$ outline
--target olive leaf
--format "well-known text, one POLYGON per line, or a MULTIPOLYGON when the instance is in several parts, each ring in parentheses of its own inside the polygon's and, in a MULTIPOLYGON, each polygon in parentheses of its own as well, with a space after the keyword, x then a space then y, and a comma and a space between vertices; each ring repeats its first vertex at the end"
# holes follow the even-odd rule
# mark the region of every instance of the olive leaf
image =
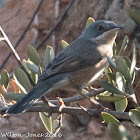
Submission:
POLYGON ((49 117, 47 117, 48 113, 43 112, 39 112, 39 117, 40 115, 41 120, 43 123, 47 131, 51 134, 52 132, 52 120, 51 116, 49 117))
POLYGON ((5 70, 4 70, 1 75, 1 79, 0 82, 1 80, 1 85, 5 85, 4 86, 7 90, 8 87, 10 78, 8 72, 5 70))
POLYGON ((39 53, 37 51, 34 47, 35 46, 29 45, 28 44, 27 51, 28 56, 32 62, 36 64, 36 65, 41 67, 44 68, 44 66, 43 62, 40 57, 39 53))
POLYGON ((133 140, 133 139, 123 125, 112 122, 109 122, 108 127, 107 125, 107 129, 108 129, 111 140, 133 140))
POLYGON ((122 43, 120 50, 118 54, 119 55, 126 49, 129 41, 128 38, 129 37, 125 35, 125 36, 122 43))
POLYGON ((140 110, 138 109, 131 109, 129 112, 129 114, 131 121, 135 123, 136 125, 140 127, 140 110))
POLYGON ((118 120, 113 116, 110 114, 106 112, 101 112, 102 117, 103 119, 106 123, 113 122, 119 124, 120 124, 119 120, 118 120))
POLYGON ((47 46, 45 51, 45 55, 44 62, 46 68, 50 61, 52 61, 54 59, 55 55, 53 47, 49 46, 47 46))
POLYGON ((123 94, 121 95, 125 94, 119 90, 111 84, 106 81, 101 79, 102 80, 99 80, 100 83, 103 88, 109 92, 117 94, 123 94))
POLYGON ((89 17, 86 23, 86 28, 91 24, 96 21, 92 18, 90 17, 89 17))
POLYGON ((69 44, 64 40, 62 40, 61 45, 63 49, 67 47, 69 44))

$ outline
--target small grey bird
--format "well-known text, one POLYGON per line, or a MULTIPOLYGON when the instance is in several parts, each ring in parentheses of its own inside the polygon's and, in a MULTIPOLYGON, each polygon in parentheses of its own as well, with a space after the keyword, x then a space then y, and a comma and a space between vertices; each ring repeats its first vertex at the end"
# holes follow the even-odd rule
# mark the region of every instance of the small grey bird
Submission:
POLYGON ((113 56, 112 47, 117 35, 118 30, 123 28, 118 26, 113 22, 103 20, 99 20, 89 25, 79 37, 71 43, 64 49, 58 54, 56 56, 48 65, 47 67, 42 74, 39 79, 38 82, 30 92, 18 102, 11 107, 5 112, 8 114, 16 114, 27 111, 31 105, 44 95, 48 96, 52 93, 51 92, 59 89, 61 90, 65 90, 77 92, 81 93, 83 88, 87 86, 87 84, 93 82, 100 76, 107 66, 108 64, 106 56, 111 57, 113 56))

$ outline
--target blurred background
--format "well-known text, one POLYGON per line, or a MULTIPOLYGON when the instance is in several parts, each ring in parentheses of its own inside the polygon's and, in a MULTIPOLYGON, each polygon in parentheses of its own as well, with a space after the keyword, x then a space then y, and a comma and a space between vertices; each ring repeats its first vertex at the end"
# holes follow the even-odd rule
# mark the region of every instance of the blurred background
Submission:
MULTIPOLYGON (((118 49, 121 45, 123 39, 126 34, 129 38, 129 45, 126 50, 124 55, 125 55, 131 58, 132 50, 132 44, 134 41, 138 50, 138 57, 139 59, 140 51, 139 52, 140 44, 140 1, 138 0, 44 0, 41 6, 25 36, 18 45, 17 49, 16 49, 22 60, 27 58, 26 48, 29 44, 33 44, 36 47, 38 47, 43 38, 52 30, 53 31, 50 35, 45 41, 39 48, 38 50, 43 60, 44 53, 47 45, 52 46, 54 49, 56 54, 62 50, 61 41, 64 40, 70 43, 80 35, 84 29, 87 21, 88 17, 92 17, 96 20, 109 20, 113 21, 119 25, 124 27, 124 30, 119 33, 116 41, 118 49), (65 9, 69 5, 68 9, 65 13, 65 9), (59 22, 58 26, 56 24, 59 22), (64 14, 64 16, 61 15, 64 14)), ((9 38, 12 44, 15 45, 25 30, 33 15, 40 1, 41 0, 0 0, 0 25, 3 29, 9 38)), ((13 115, 9 117, 5 118, 0 118, 0 132, 10 132, 21 133, 21 134, 29 132, 30 133, 47 133, 37 113, 25 113, 20 115, 13 115)), ((66 122, 68 118, 64 119, 64 125, 61 130, 62 137, 57 139, 73 140, 78 139, 85 140, 83 139, 108 140, 109 138, 106 128, 95 120, 90 122, 87 130, 82 132, 78 131, 73 132, 68 126, 66 122)), ((10 73, 12 73, 15 67, 18 65, 14 57, 12 56, 6 61, 6 59, 10 51, 6 44, 0 41, 0 62, 1 72, 5 69, 10 73), (2 65, 5 60, 6 64, 2 65)), ((140 131, 135 128, 132 123, 128 122, 124 122, 124 125, 131 131, 132 135, 138 134, 140 131)), ((32 138, 1 138, 0 139, 4 140, 11 139, 47 139, 45 138, 32 138)), ((136 93, 138 97, 140 88, 138 86, 136 93)), ((137 62, 137 67, 140 67, 140 60, 138 59, 137 62)), ((98 87, 97 82, 96 86, 98 87)), ((140 95, 139 100, 140 102, 140 95)))

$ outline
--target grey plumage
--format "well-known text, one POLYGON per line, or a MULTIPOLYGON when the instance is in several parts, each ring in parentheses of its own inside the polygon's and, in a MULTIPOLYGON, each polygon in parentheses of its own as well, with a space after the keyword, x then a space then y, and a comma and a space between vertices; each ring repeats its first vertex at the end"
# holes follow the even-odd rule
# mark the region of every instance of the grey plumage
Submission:
POLYGON ((94 82, 97 78, 102 72, 106 66, 107 64, 106 56, 112 57, 112 48, 114 41, 116 37, 117 31, 119 28, 115 23, 108 21, 103 21, 101 20, 91 24, 79 37, 64 49, 49 63, 47 67, 43 73, 40 77, 38 82, 32 90, 20 101, 7 110, 8 115, 9 114, 17 114, 23 112, 24 112, 36 101, 46 93, 48 97, 52 90, 53 91, 57 89, 60 89, 73 91, 77 92, 86 86, 89 81, 94 77, 93 80, 94 82), (104 28, 102 29, 99 28, 104 28))

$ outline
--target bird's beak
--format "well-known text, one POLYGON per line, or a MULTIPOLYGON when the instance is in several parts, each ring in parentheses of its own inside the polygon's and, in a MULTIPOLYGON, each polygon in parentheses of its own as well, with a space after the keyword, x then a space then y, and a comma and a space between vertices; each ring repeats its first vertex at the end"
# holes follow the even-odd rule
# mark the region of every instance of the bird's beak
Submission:
POLYGON ((121 29, 123 29, 123 27, 121 26, 117 26, 113 28, 112 29, 112 30, 116 30, 117 31, 121 29))

